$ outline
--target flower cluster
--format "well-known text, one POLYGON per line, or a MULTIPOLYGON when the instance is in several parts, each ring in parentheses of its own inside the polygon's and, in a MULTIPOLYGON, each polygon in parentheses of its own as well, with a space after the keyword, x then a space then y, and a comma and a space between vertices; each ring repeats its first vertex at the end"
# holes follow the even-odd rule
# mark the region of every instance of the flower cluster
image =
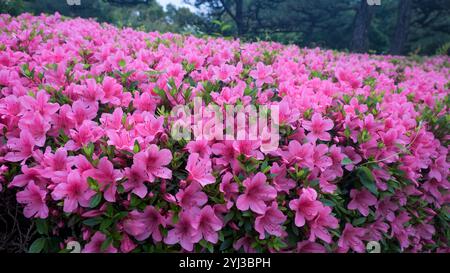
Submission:
POLYGON ((267 42, 249 43, 218 38, 199 38, 174 34, 145 33, 126 28, 120 29, 90 20, 61 18, 60 14, 35 16, 24 14, 17 17, 0 14, 0 191, 15 191, 25 216, 35 221, 40 236, 31 247, 31 251, 64 251, 68 241, 81 242, 83 252, 163 252, 184 251, 207 252, 365 252, 367 242, 374 241, 381 243, 381 251, 449 252, 449 167, 448 142, 450 58, 446 57, 425 58, 419 62, 402 57, 350 54, 318 49, 304 49, 267 42), (279 146, 274 152, 261 149, 264 140, 196 139, 187 140, 173 138, 171 133, 173 117, 168 112, 179 104, 192 109, 193 98, 202 98, 203 106, 214 105, 224 109, 228 105, 279 105, 279 146))

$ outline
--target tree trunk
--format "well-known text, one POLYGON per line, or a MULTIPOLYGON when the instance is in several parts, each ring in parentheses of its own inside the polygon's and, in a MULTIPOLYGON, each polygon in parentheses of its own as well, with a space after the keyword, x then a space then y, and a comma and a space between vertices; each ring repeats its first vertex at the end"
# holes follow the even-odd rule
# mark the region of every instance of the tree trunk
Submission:
POLYGON ((373 12, 373 7, 368 5, 366 0, 361 0, 360 5, 355 16, 353 32, 351 44, 351 51, 362 53, 363 52, 367 52, 368 48, 368 33, 372 18, 373 12))
POLYGON ((235 14, 237 30, 238 30, 238 35, 241 36, 246 33, 244 24, 243 5, 243 0, 237 0, 235 1, 236 7, 235 14))
POLYGON ((412 4, 412 0, 400 0, 398 7, 397 20, 394 36, 392 37, 390 49, 390 54, 395 55, 400 55, 404 53, 408 35, 410 18, 411 18, 412 4))

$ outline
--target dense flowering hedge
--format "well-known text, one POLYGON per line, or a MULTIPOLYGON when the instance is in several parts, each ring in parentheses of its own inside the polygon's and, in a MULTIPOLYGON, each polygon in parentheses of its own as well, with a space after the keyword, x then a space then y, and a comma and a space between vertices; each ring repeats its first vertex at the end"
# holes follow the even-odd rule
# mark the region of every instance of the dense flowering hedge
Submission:
POLYGON ((26 217, 32 218, 40 235, 31 246, 31 251, 63 251, 70 240, 80 242, 83 252, 162 252, 185 251, 208 252, 365 252, 367 242, 380 242, 382 252, 449 252, 449 194, 448 123, 450 59, 446 56, 415 60, 399 57, 348 54, 317 49, 304 49, 267 42, 245 43, 235 40, 140 32, 129 29, 119 29, 90 20, 24 14, 16 18, 0 14, 0 126, 1 130, 0 167, 2 191, 15 191, 26 217), (280 105, 280 145, 276 151, 266 152, 260 149, 261 141, 201 140, 184 141, 171 138, 169 112, 176 104, 191 106, 194 97, 201 97, 205 104, 228 105, 280 105))

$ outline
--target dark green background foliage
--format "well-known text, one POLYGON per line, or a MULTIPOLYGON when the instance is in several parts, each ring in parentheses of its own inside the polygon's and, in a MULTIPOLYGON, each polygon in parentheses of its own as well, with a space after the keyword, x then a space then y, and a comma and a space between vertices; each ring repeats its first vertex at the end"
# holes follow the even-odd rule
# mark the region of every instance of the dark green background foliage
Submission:
POLYGON ((194 14, 189 8, 176 8, 170 5, 165 9, 154 0, 81 0, 81 6, 70 6, 63 0, 0 0, 0 12, 16 15, 26 11, 34 14, 58 12, 66 16, 92 17, 102 22, 107 22, 120 26, 129 26, 149 31, 188 33, 199 35, 234 36, 248 41, 265 40, 275 41, 287 44, 294 43, 301 46, 329 48, 359 52, 405 54, 448 54, 450 46, 450 0, 381 0, 380 6, 367 6, 367 0, 197 0, 184 0, 184 2, 198 8, 194 14))

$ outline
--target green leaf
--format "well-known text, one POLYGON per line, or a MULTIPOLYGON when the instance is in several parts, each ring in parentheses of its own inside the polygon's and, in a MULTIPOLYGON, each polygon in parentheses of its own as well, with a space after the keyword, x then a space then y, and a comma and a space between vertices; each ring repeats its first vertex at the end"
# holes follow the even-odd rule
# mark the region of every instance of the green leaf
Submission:
POLYGON ((133 148, 133 152, 136 153, 140 152, 141 149, 138 141, 136 140, 135 140, 133 148))
POLYGON ((91 218, 83 221, 83 224, 89 226, 94 226, 99 224, 104 220, 100 217, 95 217, 97 218, 91 218))
POLYGON ((378 195, 378 192, 374 177, 370 169, 364 166, 360 167, 359 167, 357 171, 357 175, 360 179, 360 180, 364 187, 365 187, 372 193, 376 195, 378 195))
POLYGON ((332 200, 324 199, 319 200, 326 206, 333 207, 335 206, 335 204, 332 200))
POLYGON ((114 215, 113 219, 116 220, 120 220, 126 217, 127 215, 128 217, 128 213, 127 211, 123 211, 121 212, 120 212, 114 215))
POLYGON ((44 248, 47 240, 45 239, 47 238, 38 238, 32 243, 29 249, 29 253, 40 253, 44 248))
POLYGON ((102 195, 99 191, 99 193, 95 194, 93 198, 91 199, 90 204, 90 208, 94 208, 98 206, 102 199, 102 195))
POLYGON ((91 141, 88 145, 83 147, 83 151, 88 158, 92 158, 92 157, 94 150, 95 147, 93 143, 91 141))
POLYGON ((103 231, 104 230, 105 230, 112 225, 113 221, 110 219, 106 219, 102 221, 100 225, 99 229, 103 231))
POLYGON ((48 227, 47 220, 43 219, 36 219, 35 221, 37 230, 39 234, 43 235, 47 235, 48 233, 48 227))
POLYGON ((346 157, 342 160, 341 164, 344 165, 354 164, 353 163, 353 162, 350 158, 346 157))
POLYGON ((232 239, 228 239, 224 241, 223 242, 220 246, 220 249, 218 250, 222 251, 228 249, 232 244, 233 240, 232 239))
POLYGON ((109 237, 102 243, 101 248, 101 250, 102 252, 106 250, 111 244, 113 240, 111 239, 113 238, 109 237))
POLYGON ((91 189, 95 191, 99 191, 99 185, 98 181, 97 181, 93 178, 92 177, 88 177, 87 180, 88 184, 91 189))
POLYGON ((226 215, 225 215, 224 219, 224 223, 228 223, 234 216, 234 212, 232 210, 231 212, 226 215))
POLYGON ((358 226, 366 222, 366 218, 365 217, 362 217, 358 218, 354 220, 353 219, 353 224, 354 226, 358 226))

